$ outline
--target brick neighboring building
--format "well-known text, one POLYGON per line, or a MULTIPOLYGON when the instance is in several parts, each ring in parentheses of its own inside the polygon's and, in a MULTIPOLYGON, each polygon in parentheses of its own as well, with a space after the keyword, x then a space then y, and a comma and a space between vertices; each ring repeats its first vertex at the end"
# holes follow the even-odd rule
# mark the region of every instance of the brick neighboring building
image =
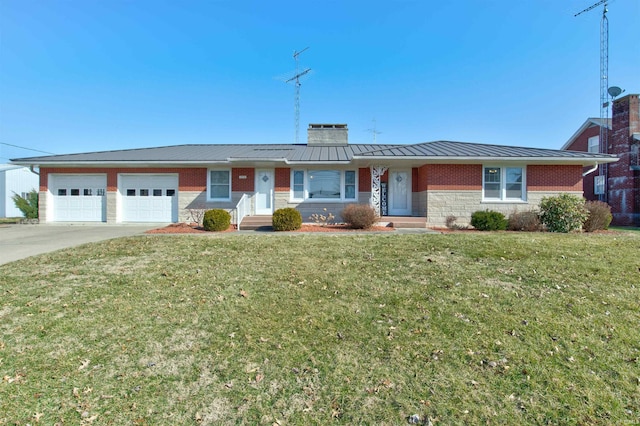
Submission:
POLYGON ((639 156, 640 138, 640 107, 638 94, 630 94, 612 102, 612 118, 608 123, 608 147, 599 147, 599 135, 601 123, 600 119, 590 118, 584 123, 562 148, 563 150, 580 151, 595 153, 599 152, 616 155, 620 160, 600 168, 594 172, 585 176, 583 181, 585 198, 589 200, 600 200, 605 201, 611 206, 613 217, 613 223, 617 225, 631 225, 640 226, 640 160, 639 156), (595 190, 599 175, 602 176, 600 191, 595 190))

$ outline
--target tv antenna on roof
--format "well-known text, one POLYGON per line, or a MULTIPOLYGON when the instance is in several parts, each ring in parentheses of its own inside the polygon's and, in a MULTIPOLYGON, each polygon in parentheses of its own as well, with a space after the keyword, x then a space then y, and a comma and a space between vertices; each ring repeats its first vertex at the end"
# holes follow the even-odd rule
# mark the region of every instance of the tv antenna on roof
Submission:
POLYGON ((373 124, 373 128, 371 129, 367 129, 367 131, 372 133, 373 137, 373 144, 377 144, 377 135, 383 133, 379 131, 377 131, 377 123, 375 118, 373 119, 372 120, 373 124))
POLYGON ((300 72, 299 65, 299 55, 305 51, 309 49, 309 46, 299 51, 294 51, 293 56, 296 64, 295 75, 284 82, 289 83, 294 81, 295 89, 295 104, 294 108, 295 114, 295 143, 298 144, 299 142, 299 121, 300 99, 300 86, 301 88, 300 77, 301 77, 309 73, 312 69, 307 68, 300 72))

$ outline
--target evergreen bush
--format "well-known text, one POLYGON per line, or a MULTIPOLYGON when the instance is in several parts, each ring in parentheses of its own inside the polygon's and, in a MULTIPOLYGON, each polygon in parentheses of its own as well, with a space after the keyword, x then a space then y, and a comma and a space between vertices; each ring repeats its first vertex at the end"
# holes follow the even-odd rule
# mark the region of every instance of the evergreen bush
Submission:
POLYGON ((508 222, 503 213, 494 211, 486 210, 484 211, 477 211, 472 214, 471 219, 471 225, 475 228, 481 231, 487 231, 506 230, 508 222))
POLYGON ((231 221, 231 215, 226 210, 220 209, 214 209, 208 210, 204 213, 203 221, 202 221, 204 230, 209 231, 224 231, 228 229, 230 225, 231 221))
POLYGON ((38 214, 39 196, 37 191, 33 190, 23 197, 14 192, 12 199, 15 205, 23 214, 26 219, 38 219, 38 214))
POLYGON ((293 208, 283 208, 275 211, 272 218, 272 226, 275 231, 292 231, 300 229, 302 225, 302 218, 301 213, 297 210, 293 208))
POLYGON ((563 193, 556 196, 543 198, 540 204, 540 217, 542 222, 548 231, 566 233, 581 229, 588 216, 588 212, 585 206, 585 202, 583 198, 576 195, 563 193))

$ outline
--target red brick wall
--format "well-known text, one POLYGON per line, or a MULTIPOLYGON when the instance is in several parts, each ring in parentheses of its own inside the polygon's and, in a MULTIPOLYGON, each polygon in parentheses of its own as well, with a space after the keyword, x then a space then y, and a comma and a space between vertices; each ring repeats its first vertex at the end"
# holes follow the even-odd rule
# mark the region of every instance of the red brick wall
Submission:
POLYGON ((174 173, 179 175, 179 191, 206 191, 207 173, 207 168, 62 168, 44 167, 40 169, 40 191, 46 191, 48 188, 48 174, 53 173, 76 174, 107 174, 107 190, 112 192, 117 191, 117 175, 120 173, 136 173, 155 174, 174 173))
POLYGON ((358 185, 359 191, 364 192, 371 192, 371 173, 369 168, 358 168, 358 185))
POLYGON ((249 192, 254 191, 255 173, 255 168, 232 168, 232 191, 247 191, 249 192), (240 179, 240 176, 244 176, 244 179, 240 179))
POLYGON ((424 165, 420 167, 415 169, 414 170, 414 178, 413 182, 414 192, 426 191, 428 187, 428 171, 430 166, 424 165))
POLYGON ((528 165, 526 181, 528 191, 582 191, 582 176, 583 168, 579 165, 528 165))
MULTIPOLYGON (((588 138, 595 136, 599 136, 600 127, 595 125, 588 128, 574 140, 574 142, 566 149, 568 150, 588 152, 588 138)), ((583 178, 583 189, 584 195, 587 200, 599 200, 598 196, 594 194, 594 177, 598 175, 598 170, 588 175, 583 178)), ((593 166, 589 166, 582 171, 590 170, 593 166)))
POLYGON ((640 131, 640 103, 638 95, 631 94, 614 101, 612 119, 613 129, 609 136, 610 153, 615 154, 619 157, 619 161, 608 166, 608 202, 612 208, 613 218, 613 223, 617 225, 640 225, 640 172, 631 169, 630 152, 633 141, 632 134, 640 131))
POLYGON ((290 174, 291 176, 290 168, 275 168, 275 192, 285 192, 290 190, 290 174))
POLYGON ((588 138, 595 136, 599 136, 600 127, 596 125, 592 125, 594 126, 589 127, 575 139, 573 143, 566 148, 568 150, 586 152, 588 152, 588 138))
POLYGON ((430 190, 482 190, 482 165, 448 164, 432 164, 424 167, 427 169, 421 173, 426 175, 426 187, 430 190))

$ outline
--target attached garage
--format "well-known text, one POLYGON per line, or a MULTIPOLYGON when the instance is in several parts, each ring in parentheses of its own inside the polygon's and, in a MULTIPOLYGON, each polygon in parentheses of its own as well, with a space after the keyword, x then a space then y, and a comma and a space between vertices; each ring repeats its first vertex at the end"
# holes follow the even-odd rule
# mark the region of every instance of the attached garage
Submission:
POLYGON ((53 204, 53 209, 49 210, 53 215, 50 220, 57 222, 106 222, 106 188, 107 180, 106 175, 68 174, 50 174, 49 179, 50 199, 53 204))
POLYGON ((121 222, 178 222, 178 175, 174 174, 119 174, 118 182, 121 222))

